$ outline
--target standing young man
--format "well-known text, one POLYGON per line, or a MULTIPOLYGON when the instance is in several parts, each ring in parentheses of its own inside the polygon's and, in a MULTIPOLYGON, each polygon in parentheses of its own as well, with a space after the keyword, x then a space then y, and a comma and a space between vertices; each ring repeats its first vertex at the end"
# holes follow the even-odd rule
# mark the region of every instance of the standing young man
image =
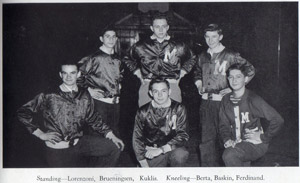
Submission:
POLYGON ((121 62, 117 55, 114 51, 114 47, 116 43, 117 39, 116 31, 114 29, 107 27, 109 28, 104 29, 100 37, 100 41, 103 43, 99 50, 93 54, 83 58, 79 62, 80 66, 81 76, 78 81, 79 85, 87 88, 94 100, 96 109, 101 115, 103 119, 112 129, 116 135, 119 135, 119 129, 120 107, 119 101, 121 85, 121 81, 123 76, 123 70, 121 66, 121 62))
POLYGON ((216 24, 210 24, 204 31, 205 35, 204 35, 206 42, 209 47, 207 51, 200 54, 197 61, 195 71, 195 83, 202 98, 200 109, 201 138, 200 148, 201 160, 201 166, 206 167, 211 167, 220 166, 222 146, 218 136, 218 130, 219 118, 218 118, 220 103, 224 95, 231 92, 231 90, 228 85, 226 77, 226 71, 229 66, 236 63, 246 64, 250 71, 249 76, 249 80, 251 80, 255 73, 255 69, 251 64, 241 57, 239 53, 234 52, 224 47, 220 41, 223 39, 222 29, 216 24))
POLYGON ((165 78, 169 81, 172 91, 171 98, 178 102, 182 102, 181 91, 179 86, 179 82, 182 77, 189 72, 190 72, 195 63, 195 58, 191 50, 185 44, 180 42, 176 42, 169 36, 167 32, 169 28, 168 22, 166 17, 162 15, 156 15, 153 19, 152 24, 150 28, 153 34, 150 38, 139 42, 132 46, 130 50, 128 55, 124 57, 124 61, 130 70, 140 79, 141 83, 139 91, 139 97, 138 101, 139 107, 147 103, 152 100, 148 94, 148 87, 150 82, 152 78, 159 77, 165 78))
POLYGON ((241 64, 234 64, 228 68, 227 73, 228 80, 233 92, 224 96, 221 102, 220 112, 219 114, 220 122, 219 127, 220 131, 220 135, 224 143, 225 148, 226 148, 222 156, 226 166, 244 166, 246 162, 253 161, 263 156, 268 151, 268 145, 272 138, 276 135, 283 125, 284 121, 278 112, 264 101, 263 99, 251 91, 245 88, 245 84, 249 81, 248 72, 249 72, 248 68, 241 64), (270 123, 265 133, 262 127, 260 119, 263 118, 270 122, 270 123))
POLYGON ((104 157, 103 159, 99 158, 94 162, 95 166, 100 167, 106 166, 111 167, 115 166, 120 154, 120 150, 123 150, 124 146, 123 142, 114 135, 111 130, 102 119, 100 115, 94 110, 94 102, 87 90, 84 89, 77 86, 76 82, 80 74, 77 65, 70 63, 62 64, 59 74, 62 79, 62 84, 53 91, 39 94, 35 98, 24 105, 17 111, 18 119, 25 125, 29 132, 45 142, 46 146, 46 157, 49 167, 76 167, 81 166, 78 162, 84 157, 104 157), (100 135, 97 136, 90 136, 82 134, 84 125, 88 125, 100 135), (36 122, 34 118, 36 113, 41 113, 43 117, 43 122, 36 122), (101 137, 101 133, 105 138, 101 137))
POLYGON ((171 99, 170 98, 171 90, 168 81, 165 79, 158 78, 156 79, 152 79, 149 85, 149 93, 152 98, 152 101, 143 106, 138 110, 135 118, 135 122, 133 134, 133 146, 137 159, 142 167, 165 167, 169 165, 173 167, 184 167, 189 155, 187 150, 184 146, 187 141, 188 141, 189 137, 186 131, 187 119, 187 113, 185 107, 181 104, 171 99))

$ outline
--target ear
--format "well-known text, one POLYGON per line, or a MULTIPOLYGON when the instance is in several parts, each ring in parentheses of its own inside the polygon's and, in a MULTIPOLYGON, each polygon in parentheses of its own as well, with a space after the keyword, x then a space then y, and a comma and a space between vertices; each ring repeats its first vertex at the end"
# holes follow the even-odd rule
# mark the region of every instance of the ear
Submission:
POLYGON ((167 32, 169 29, 169 24, 167 27, 167 32))
POLYGON ((170 95, 172 90, 171 89, 170 87, 169 92, 169 97, 170 95))
POLYGON ((78 71, 77 76, 78 79, 81 75, 81 71, 78 71))
POLYGON ((150 26, 150 28, 152 31, 153 33, 154 31, 154 30, 153 26, 150 26))
POLYGON ((245 78, 245 83, 248 83, 249 79, 249 77, 247 75, 245 78))
POLYGON ((149 93, 152 98, 153 96, 153 94, 151 90, 149 90, 149 93))
POLYGON ((221 36, 220 34, 219 40, 220 42, 223 38, 223 33, 221 36))
POLYGON ((62 74, 63 73, 59 72, 59 75, 62 79, 62 74))
POLYGON ((99 38, 102 43, 103 41, 103 37, 101 35, 99 38))

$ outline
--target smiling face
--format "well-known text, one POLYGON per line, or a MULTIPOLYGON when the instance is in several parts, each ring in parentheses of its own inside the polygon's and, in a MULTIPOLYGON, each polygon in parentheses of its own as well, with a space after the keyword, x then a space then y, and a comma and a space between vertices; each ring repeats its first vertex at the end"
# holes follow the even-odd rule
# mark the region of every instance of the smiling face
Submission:
POLYGON ((149 92, 150 94, 153 98, 154 102, 158 105, 162 105, 167 104, 171 91, 168 87, 166 83, 162 82, 158 83, 154 83, 152 86, 152 88, 149 92))
POLYGON ((216 31, 207 31, 205 34, 204 39, 205 37, 206 42, 209 47, 209 48, 213 49, 217 47, 220 43, 221 39, 222 41, 223 35, 221 35, 216 31))
POLYGON ((169 26, 166 19, 155 19, 152 26, 150 26, 150 28, 153 32, 155 36, 159 39, 164 39, 167 35, 167 31, 169 30, 169 26))
POLYGON ((117 37, 115 31, 111 30, 109 30, 105 32, 103 36, 100 36, 100 39, 103 44, 103 46, 107 47, 108 48, 114 48, 115 45, 117 41, 117 37))
POLYGON ((234 92, 239 91, 245 88, 245 85, 248 80, 248 79, 247 75, 246 78, 243 73, 242 74, 241 70, 235 69, 231 70, 230 70, 228 78, 229 82, 230 85, 234 92))
POLYGON ((76 82, 77 80, 80 76, 80 71, 79 73, 78 69, 76 65, 63 65, 61 68, 61 72, 59 74, 62 79, 63 83, 68 86, 71 87, 73 87, 77 85, 76 82))

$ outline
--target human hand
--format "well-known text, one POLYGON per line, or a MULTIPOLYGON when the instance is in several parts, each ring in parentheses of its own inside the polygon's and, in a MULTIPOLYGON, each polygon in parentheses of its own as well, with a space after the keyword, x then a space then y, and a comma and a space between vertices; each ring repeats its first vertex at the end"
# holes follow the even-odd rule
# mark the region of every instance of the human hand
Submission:
POLYGON ((135 74, 139 79, 140 80, 142 85, 144 84, 144 80, 142 76, 141 71, 142 70, 138 69, 134 72, 134 76, 135 74))
POLYGON ((120 149, 121 149, 122 152, 125 146, 122 140, 118 138, 111 132, 110 132, 106 135, 106 139, 107 138, 111 140, 112 140, 113 143, 120 149))
POLYGON ((56 144, 58 142, 62 141, 61 136, 59 133, 55 132, 48 132, 44 133, 39 134, 39 136, 37 137, 44 141, 48 141, 52 143, 52 144, 56 144))
POLYGON ((181 69, 180 71, 180 75, 179 80, 184 77, 187 73, 185 70, 181 69))
POLYGON ((202 85, 198 85, 197 87, 198 89, 198 93, 201 95, 203 95, 205 91, 205 89, 206 88, 202 87, 202 85))
POLYGON ((103 92, 105 92, 103 90, 99 89, 93 89, 89 87, 88 90, 91 96, 96 99, 103 98, 104 98, 103 92))
POLYGON ((251 129, 251 130, 247 128, 246 127, 244 136, 246 140, 245 141, 255 144, 259 144, 262 143, 261 138, 260 140, 260 135, 263 133, 260 129, 259 131, 257 126, 255 129, 251 129))
POLYGON ((218 93, 223 96, 233 91, 229 88, 226 88, 222 90, 218 93))
POLYGON ((153 159, 153 158, 158 156, 163 153, 162 149, 160 148, 156 148, 152 147, 154 148, 148 148, 146 153, 145 156, 145 157, 149 159, 153 159))
POLYGON ((234 148, 236 144, 236 142, 230 139, 231 140, 226 141, 224 145, 225 148, 229 148, 230 147, 234 148))

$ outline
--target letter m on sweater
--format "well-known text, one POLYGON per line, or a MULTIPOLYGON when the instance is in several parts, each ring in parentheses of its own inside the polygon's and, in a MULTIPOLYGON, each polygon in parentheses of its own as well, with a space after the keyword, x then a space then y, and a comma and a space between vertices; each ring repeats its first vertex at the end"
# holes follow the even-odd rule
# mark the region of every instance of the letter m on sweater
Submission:
POLYGON ((224 60, 221 65, 219 60, 216 60, 215 63, 216 63, 215 66, 214 75, 216 75, 220 73, 222 75, 226 75, 226 69, 227 61, 224 60))
POLYGON ((171 53, 169 49, 166 49, 165 51, 164 62, 168 62, 171 58, 175 56, 177 50, 178 49, 174 48, 171 53))
POLYGON ((241 112, 241 119, 242 117, 241 123, 246 123, 250 122, 249 117, 249 112, 241 112))

